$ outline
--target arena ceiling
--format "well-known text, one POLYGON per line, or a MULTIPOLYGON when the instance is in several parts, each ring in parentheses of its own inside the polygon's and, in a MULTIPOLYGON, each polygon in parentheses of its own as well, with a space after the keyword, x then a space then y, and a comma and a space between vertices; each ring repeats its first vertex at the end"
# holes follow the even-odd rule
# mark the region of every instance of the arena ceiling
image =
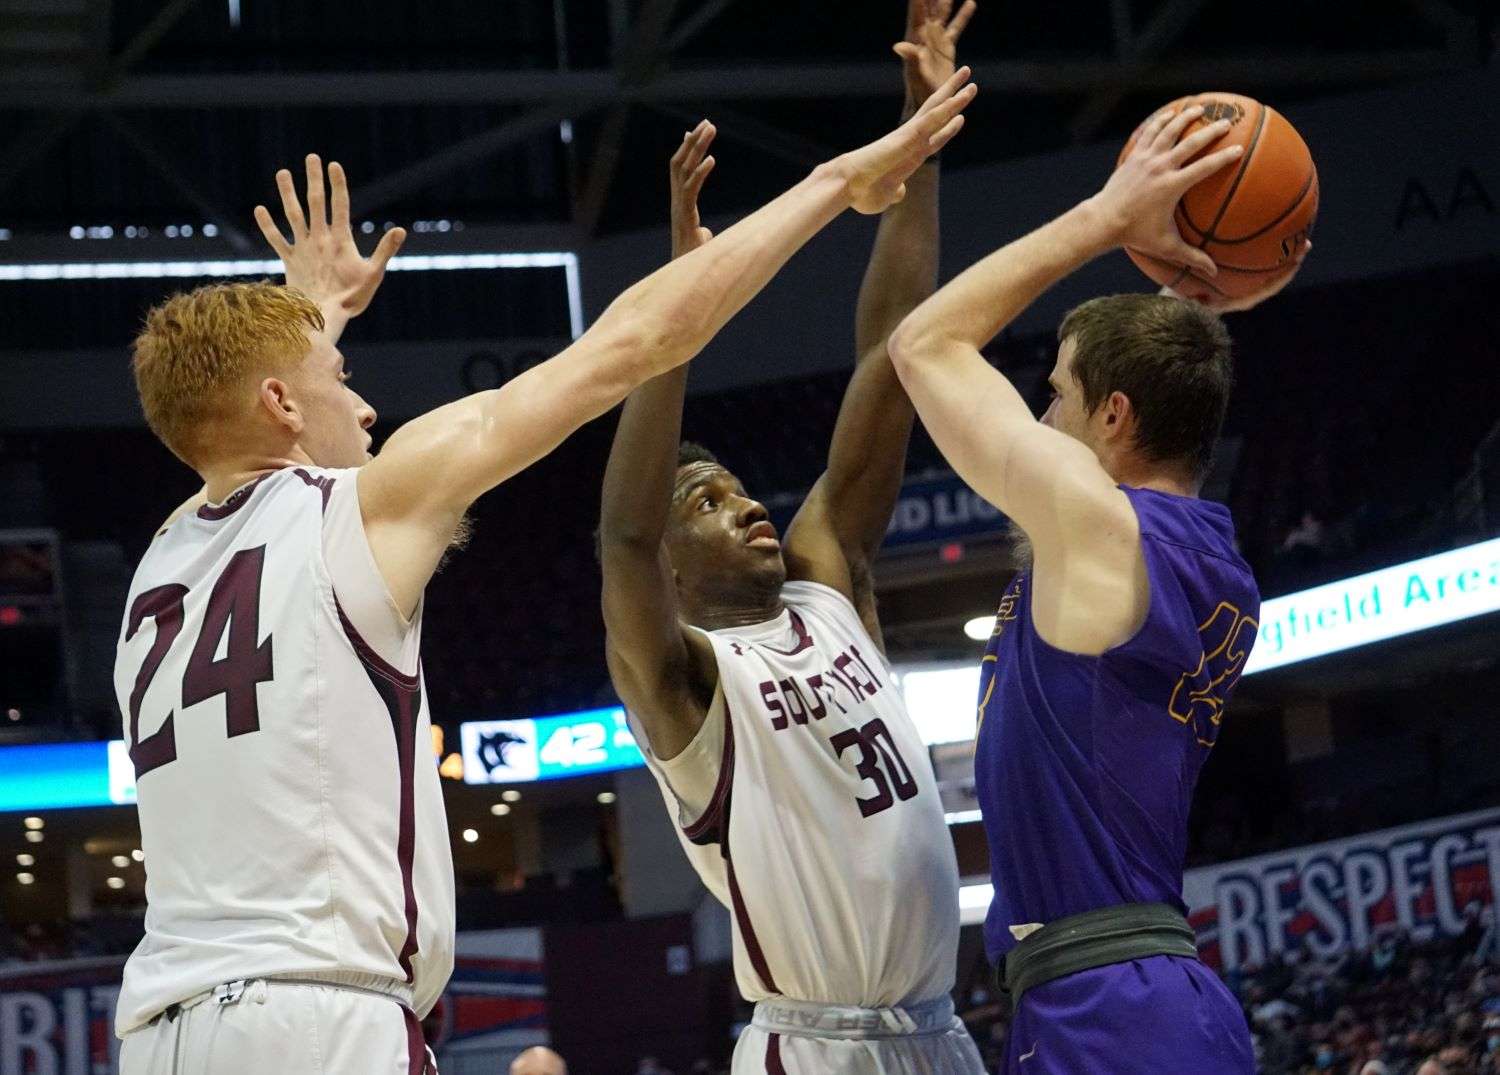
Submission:
MULTIPOLYGON (((271 172, 313 149, 344 162, 356 186, 355 211, 377 221, 454 220, 559 226, 578 240, 664 220, 663 162, 684 129, 706 113, 722 130, 709 212, 731 213, 753 206, 816 162, 885 129, 899 110, 899 70, 888 49, 902 27, 902 0, 359 0, 0 0, 0 237, 66 240, 70 227, 214 222, 224 245, 249 250, 248 209, 272 195, 271 172)), ((1486 63, 1494 46, 1493 0, 1263 0, 1253 6, 1216 0, 1071 0, 1049 4, 984 0, 961 50, 983 86, 969 132, 947 154, 954 164, 986 162, 1126 133, 1140 115, 1164 99, 1203 88, 1234 88, 1281 104, 1365 86, 1399 82, 1486 63)))

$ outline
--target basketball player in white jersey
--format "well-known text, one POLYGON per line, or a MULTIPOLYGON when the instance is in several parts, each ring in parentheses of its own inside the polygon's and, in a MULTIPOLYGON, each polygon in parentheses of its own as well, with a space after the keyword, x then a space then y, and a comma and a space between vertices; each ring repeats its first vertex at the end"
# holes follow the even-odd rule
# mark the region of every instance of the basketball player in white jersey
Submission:
MULTIPOLYGON (((856 335, 860 358, 840 411, 826 470, 781 541, 763 508, 707 450, 679 443, 686 373, 675 369, 636 391, 626 403, 606 471, 600 535, 609 670, 691 860, 708 888, 732 911, 735 974, 741 994, 758 1005, 734 1052, 734 1075, 978 1075, 982 1062, 950 1002, 959 923, 957 866, 929 758, 883 656, 870 571, 898 495, 913 413, 890 364, 885 338, 933 288, 938 265, 937 169, 931 162, 909 181, 907 199, 884 214, 860 296, 856 335)), ((909 108, 952 72, 954 46, 974 7, 968 2, 953 16, 949 0, 912 0, 904 58, 909 108)), ((705 155, 715 130, 706 121, 687 135, 672 162, 674 255, 684 257, 711 237, 698 221, 696 196, 715 160, 705 155)))
POLYGON ((368 263, 354 249, 344 177, 335 164, 329 220, 321 164, 309 157, 306 217, 285 174, 278 176, 293 240, 289 245, 261 208, 256 216, 295 285, 222 284, 172 298, 151 312, 135 346, 134 370, 147 420, 163 441, 205 480, 204 503, 173 518, 150 546, 131 584, 115 679, 136 780, 148 876, 146 936, 128 963, 118 1008, 122 1072, 203 1075, 420 1072, 429 1064, 417 1020, 433 1005, 451 970, 454 935, 453 873, 418 658, 423 590, 473 502, 650 378, 689 360, 806 240, 847 207, 876 213, 904 195, 904 180, 957 131, 971 95, 955 77, 897 132, 829 163, 725 235, 628 289, 572 347, 503 386, 441 407, 401 427, 373 460, 368 452, 374 412, 353 390, 334 338, 368 301, 398 240, 386 240, 368 263))

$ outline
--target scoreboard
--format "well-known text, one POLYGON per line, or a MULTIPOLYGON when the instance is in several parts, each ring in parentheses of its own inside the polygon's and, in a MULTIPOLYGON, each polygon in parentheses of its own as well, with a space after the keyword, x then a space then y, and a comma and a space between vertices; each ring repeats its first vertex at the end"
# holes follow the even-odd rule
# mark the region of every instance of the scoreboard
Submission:
POLYGON ((551 779, 643 766, 644 758, 628 726, 623 707, 615 707, 525 719, 467 722, 460 726, 464 781, 471 784, 506 784, 551 779))

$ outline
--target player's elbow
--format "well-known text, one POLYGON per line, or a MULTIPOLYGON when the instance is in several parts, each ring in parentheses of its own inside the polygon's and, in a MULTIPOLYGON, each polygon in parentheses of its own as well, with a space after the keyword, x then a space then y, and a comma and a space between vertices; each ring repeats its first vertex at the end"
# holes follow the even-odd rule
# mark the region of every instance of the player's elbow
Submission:
POLYGON ((933 357, 939 352, 942 340, 922 318, 920 309, 905 317, 891 335, 887 345, 893 366, 904 385, 909 387, 912 380, 919 378, 933 357))

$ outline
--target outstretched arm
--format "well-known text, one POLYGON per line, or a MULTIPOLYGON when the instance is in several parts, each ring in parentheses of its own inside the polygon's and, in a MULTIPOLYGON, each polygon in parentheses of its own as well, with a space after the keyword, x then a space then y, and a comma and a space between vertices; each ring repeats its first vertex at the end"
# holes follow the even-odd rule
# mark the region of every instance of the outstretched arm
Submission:
MULTIPOLYGON (((717 672, 708 643, 679 623, 674 581, 662 546, 676 471, 688 367, 683 365, 657 377, 635 390, 624 404, 603 481, 599 544, 603 582, 602 604, 607 633, 606 654, 612 679, 622 700, 641 721, 654 753, 663 758, 676 757, 692 740, 707 713, 717 681, 717 672)), ((707 153, 717 130, 706 120, 688 134, 670 162, 672 258, 680 258, 713 238, 700 221, 696 198, 715 162, 707 153)))
POLYGON ((500 389, 477 393, 423 415, 399 429, 360 476, 360 501, 372 549, 398 607, 410 614, 468 507, 477 497, 551 451, 578 427, 612 408, 637 386, 690 360, 811 236, 846 208, 877 213, 904 195, 906 178, 962 126, 961 112, 973 95, 965 69, 934 95, 911 121, 884 138, 818 167, 807 179, 705 245, 651 274, 618 297, 583 336, 555 357, 519 375, 500 389))
MULTIPOLYGON (((939 263, 938 162, 932 158, 908 182, 908 197, 883 214, 862 284, 856 312, 856 370, 846 390, 831 443, 827 466, 788 531, 786 554, 790 577, 822 581, 852 598, 873 638, 880 640, 870 567, 882 541, 901 486, 913 417, 912 405, 892 366, 887 345, 892 330, 934 290, 939 263)), ((905 38, 894 47, 903 62, 906 88, 905 116, 913 114, 921 101, 953 74, 958 41, 976 8, 975 0, 966 0, 954 15, 953 0, 910 0, 905 38)))
POLYGON ((1115 489, 1091 451, 1076 440, 1038 423, 1015 387, 983 358, 979 349, 1057 281, 1103 253, 1123 244, 1213 276, 1217 270, 1206 253, 1183 242, 1170 216, 1183 191, 1238 157, 1240 147, 1229 147, 1189 164, 1190 159, 1224 132, 1227 123, 1211 124, 1177 143, 1182 131, 1202 112, 1196 107, 1152 118, 1132 154, 1099 193, 1062 216, 973 265, 913 312, 892 337, 892 352, 899 375, 940 450, 969 485, 1022 526, 1040 555, 1062 535, 1078 535, 1074 514, 1115 489))
POLYGON ((285 169, 277 171, 276 179, 291 240, 289 244, 264 205, 255 206, 254 217, 269 245, 283 261, 287 285, 306 294, 318 304, 325 320, 325 333, 336 344, 348 322, 365 310, 381 283, 391 257, 399 250, 407 235, 404 228, 394 228, 384 234, 369 259, 360 255, 351 232, 349 191, 342 167, 336 160, 329 165, 327 198, 321 159, 310 153, 305 160, 307 208, 306 216, 297 197, 291 173, 285 169))

